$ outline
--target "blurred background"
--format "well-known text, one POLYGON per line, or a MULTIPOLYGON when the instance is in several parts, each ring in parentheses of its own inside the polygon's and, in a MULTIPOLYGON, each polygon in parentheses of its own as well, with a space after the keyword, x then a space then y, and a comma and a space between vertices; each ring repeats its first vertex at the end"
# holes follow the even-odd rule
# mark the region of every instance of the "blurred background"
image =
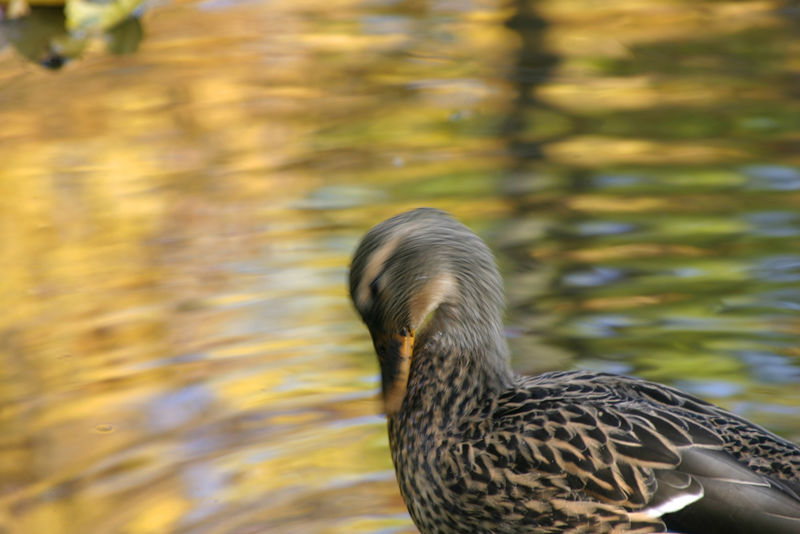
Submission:
POLYGON ((108 35, 68 25, 57 40, 24 45, 28 18, 6 18, 0 37, 0 396, 0 534, 101 534, 414 533, 395 484, 379 397, 378 369, 368 335, 350 305, 344 286, 350 254, 364 231, 387 216, 421 205, 446 208, 485 238, 498 257, 508 293, 507 331, 517 371, 586 368, 633 374, 681 387, 798 441, 800 428, 800 2, 694 0, 156 0, 136 7, 138 38, 119 55, 108 35), (83 44, 68 55, 63 33, 83 44))

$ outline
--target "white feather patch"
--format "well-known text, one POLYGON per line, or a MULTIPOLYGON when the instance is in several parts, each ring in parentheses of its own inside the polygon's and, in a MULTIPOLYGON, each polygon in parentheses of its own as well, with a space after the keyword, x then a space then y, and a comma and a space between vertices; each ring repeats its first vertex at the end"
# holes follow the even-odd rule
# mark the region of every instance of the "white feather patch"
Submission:
POLYGON ((702 486, 698 486, 698 491, 690 493, 682 493, 656 506, 645 508, 639 512, 649 517, 657 517, 683 509, 686 506, 697 501, 703 497, 704 493, 702 486))

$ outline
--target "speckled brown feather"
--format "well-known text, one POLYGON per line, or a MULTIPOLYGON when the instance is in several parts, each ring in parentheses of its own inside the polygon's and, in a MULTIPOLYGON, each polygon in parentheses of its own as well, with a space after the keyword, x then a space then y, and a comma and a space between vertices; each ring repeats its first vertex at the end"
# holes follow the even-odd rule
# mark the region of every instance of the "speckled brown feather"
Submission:
POLYGON ((799 534, 800 528, 800 448, 762 428, 706 402, 669 387, 629 377, 583 371, 549 373, 533 377, 516 376, 511 372, 501 328, 502 288, 491 253, 475 235, 441 211, 424 209, 399 215, 370 230, 356 252, 351 270, 351 294, 375 341, 385 378, 399 376, 391 366, 397 359, 380 339, 407 329, 417 332, 402 403, 388 418, 390 445, 401 493, 418 528, 424 533, 639 533, 666 532, 799 534), (411 307, 433 311, 425 322, 408 311, 411 307), (442 277, 449 279, 447 290, 425 290, 442 277))

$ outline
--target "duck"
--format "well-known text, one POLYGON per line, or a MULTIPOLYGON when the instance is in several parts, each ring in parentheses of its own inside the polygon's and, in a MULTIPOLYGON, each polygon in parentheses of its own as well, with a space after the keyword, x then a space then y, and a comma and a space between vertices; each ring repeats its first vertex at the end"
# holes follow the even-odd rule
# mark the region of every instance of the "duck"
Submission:
POLYGON ((731 412, 672 387, 634 377, 583 370, 555 371, 525 377, 512 371, 503 323, 505 304, 503 284, 491 250, 475 233, 442 210, 421 207, 389 218, 370 229, 356 247, 349 269, 349 292, 354 305, 370 333, 380 369, 383 406, 386 414, 390 449, 400 493, 418 530, 423 534, 484 533, 488 534, 569 533, 800 534, 800 446, 731 412))

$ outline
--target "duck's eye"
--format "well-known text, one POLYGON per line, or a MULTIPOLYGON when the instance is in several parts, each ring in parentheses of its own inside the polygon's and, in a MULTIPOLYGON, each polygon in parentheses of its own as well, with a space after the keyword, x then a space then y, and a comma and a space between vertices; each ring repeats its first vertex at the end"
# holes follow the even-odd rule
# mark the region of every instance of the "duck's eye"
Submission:
POLYGON ((371 296, 373 300, 376 298, 379 290, 378 284, 380 279, 381 275, 379 275, 370 283, 369 287, 371 296))
POLYGON ((381 288, 380 283, 381 285, 381 280, 386 270, 382 270, 372 281, 369 285, 370 294, 373 301, 375 301, 381 288))

